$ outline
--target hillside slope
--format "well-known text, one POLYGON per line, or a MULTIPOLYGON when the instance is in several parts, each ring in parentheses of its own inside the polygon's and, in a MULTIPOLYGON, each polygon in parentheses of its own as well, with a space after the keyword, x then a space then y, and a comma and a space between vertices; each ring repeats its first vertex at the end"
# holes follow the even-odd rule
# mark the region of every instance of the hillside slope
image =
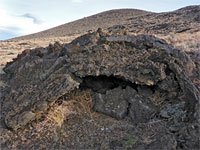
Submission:
POLYGON ((126 29, 128 31, 135 33, 161 34, 177 33, 181 33, 187 31, 192 31, 196 32, 200 30, 200 4, 195 6, 190 6, 186 7, 170 12, 157 13, 149 12, 141 10, 133 9, 119 9, 107 11, 94 15, 81 19, 68 23, 37 33, 15 38, 15 40, 19 40, 26 39, 24 40, 40 38, 60 37, 69 36, 77 34, 83 34, 90 30, 96 30, 99 28, 106 28, 118 25, 123 25, 126 29))
POLYGON ((198 6, 190 6, 179 9, 175 11, 170 12, 158 13, 147 14, 147 15, 130 18, 124 25, 130 32, 139 33, 158 34, 180 33, 186 32, 195 32, 200 31, 200 5, 196 5, 198 6))
POLYGON ((150 14, 151 13, 146 11, 134 9, 117 9, 115 10, 106 11, 101 13, 100 13, 87 17, 68 23, 61 25, 57 27, 53 28, 37 33, 17 38, 15 39, 28 39, 39 38, 52 37, 69 36, 73 34, 79 34, 85 32, 89 30, 95 30, 98 28, 104 28, 111 27, 111 26, 125 23, 126 20, 135 17, 142 16, 148 14, 150 14))

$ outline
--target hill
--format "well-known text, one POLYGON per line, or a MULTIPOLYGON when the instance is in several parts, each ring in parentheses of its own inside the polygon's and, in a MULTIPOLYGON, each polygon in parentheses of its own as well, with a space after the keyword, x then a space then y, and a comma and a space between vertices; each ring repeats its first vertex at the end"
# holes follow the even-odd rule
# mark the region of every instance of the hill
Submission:
POLYGON ((74 34, 81 34, 86 32, 89 30, 95 30, 99 28, 106 28, 110 27, 114 25, 119 25, 127 22, 125 21, 127 20, 134 17, 142 16, 148 14, 150 14, 151 13, 146 11, 134 9, 117 9, 115 10, 106 11, 101 13, 100 13, 87 17, 68 23, 59 26, 54 28, 50 29, 37 33, 29 35, 16 38, 17 40, 22 39, 44 38, 47 37, 55 37, 70 36, 74 34))
POLYGON ((122 9, 106 11, 98 14, 94 15, 81 19, 50 29, 37 33, 15 38, 17 40, 26 39, 24 40, 39 38, 61 37, 74 35, 77 34, 83 34, 90 30, 96 30, 99 28, 106 28, 118 25, 123 25, 129 32, 138 33, 149 33, 160 34, 179 33, 187 31, 191 31, 195 32, 200 30, 200 5, 195 6, 190 6, 179 9, 175 11, 169 12, 157 13, 149 12, 141 10, 133 9, 122 9))

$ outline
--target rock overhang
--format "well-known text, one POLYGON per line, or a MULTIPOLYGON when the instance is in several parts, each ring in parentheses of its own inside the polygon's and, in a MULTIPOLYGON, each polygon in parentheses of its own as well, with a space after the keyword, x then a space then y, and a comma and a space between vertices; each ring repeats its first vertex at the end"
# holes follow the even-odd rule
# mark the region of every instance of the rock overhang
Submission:
MULTIPOLYGON (((153 36, 145 35, 132 36, 115 34, 98 30, 97 32, 86 34, 76 39, 71 43, 62 45, 57 43, 46 48, 41 48, 31 51, 27 50, 23 53, 15 60, 7 65, 4 69, 8 77, 6 81, 10 87, 10 91, 4 94, 2 112, 7 126, 13 129, 17 129, 24 126, 29 122, 35 119, 36 116, 43 111, 52 103, 61 96, 70 92, 76 89, 80 86, 84 87, 83 83, 88 83, 87 78, 92 82, 96 82, 93 86, 99 85, 107 93, 103 93, 93 90, 95 104, 94 109, 121 120, 126 115, 131 116, 140 122, 148 120, 151 116, 141 119, 142 115, 139 113, 144 112, 144 115, 158 113, 163 117, 181 115, 179 119, 184 116, 184 120, 190 119, 192 122, 196 116, 195 111, 199 98, 199 92, 191 82, 190 77, 194 68, 194 64, 187 54, 170 46, 164 41, 153 36), (120 93, 117 97, 116 104, 125 107, 116 112, 111 110, 104 111, 106 109, 115 109, 110 105, 116 101, 110 98, 115 96, 120 93), (158 103, 162 103, 166 107, 162 111, 157 109, 158 103), (143 96, 145 89, 149 90, 151 94, 147 96, 143 96), (108 83, 115 86, 106 89, 105 86, 108 83), (134 105, 141 109, 138 112, 134 105), (156 109, 150 106, 155 104, 156 109), (98 102, 103 100, 103 104, 98 102), (151 105, 146 104, 151 101, 151 105), (103 110, 97 106, 102 106, 103 110), (131 96, 128 99, 126 95, 131 96), (184 100, 184 106, 181 105, 184 100), (173 113, 177 109, 177 113, 173 113)), ((90 89, 95 88, 91 86, 90 89)))

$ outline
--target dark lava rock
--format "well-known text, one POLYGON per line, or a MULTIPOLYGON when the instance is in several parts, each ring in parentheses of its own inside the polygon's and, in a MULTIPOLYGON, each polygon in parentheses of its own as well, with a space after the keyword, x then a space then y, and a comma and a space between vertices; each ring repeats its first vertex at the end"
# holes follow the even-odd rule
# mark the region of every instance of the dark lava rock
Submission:
POLYGON ((109 115, 117 119, 122 119, 127 115, 128 109, 128 103, 124 98, 124 91, 120 88, 122 87, 119 87, 112 90, 107 91, 106 94, 100 94, 102 93, 95 94, 95 104, 94 109, 99 112, 103 113, 107 115, 109 115))
POLYGON ((178 148, 181 149, 199 149, 200 147, 200 139, 199 134, 200 136, 200 129, 199 131, 200 125, 198 124, 186 124, 179 126, 179 130, 176 134, 178 143, 176 144, 178 144, 178 148))
POLYGON ((182 51, 174 48, 164 41, 152 36, 147 35, 129 36, 119 32, 115 33, 99 30, 96 32, 87 34, 80 37, 68 44, 62 45, 58 43, 45 48, 39 48, 32 51, 26 50, 12 62, 8 63, 4 69, 7 78, 2 80, 8 85, 3 91, 8 91, 2 93, 3 97, 1 100, 2 107, 1 112, 6 126, 15 130, 24 126, 38 116, 60 97, 78 88, 85 89, 90 88, 94 95, 94 109, 98 111, 116 118, 117 119, 122 119, 129 116, 134 123, 148 122, 152 116, 156 117, 173 118, 187 122, 195 122, 199 117, 197 112, 199 104, 199 92, 195 85, 191 82, 191 76, 195 69, 195 65, 188 55, 182 51), (181 103, 181 108, 175 105, 181 103))
POLYGON ((172 117, 174 117, 177 122, 179 119, 182 119, 183 122, 184 119, 186 114, 183 110, 184 104, 185 106, 184 102, 185 101, 181 102, 177 104, 172 104, 174 105, 169 104, 165 107, 167 108, 163 108, 160 113, 161 117, 165 118, 169 118, 168 119, 172 117), (181 108, 182 106, 182 110, 181 108))
POLYGON ((132 99, 131 100, 131 106, 129 110, 129 115, 134 123, 144 123, 149 121, 153 116, 156 112, 156 109, 149 104, 145 103, 145 99, 143 99, 143 97, 137 94, 136 94, 134 98, 132 99))
MULTIPOLYGON (((170 33, 180 33, 195 30, 199 31, 200 21, 200 5, 195 5, 197 6, 190 6, 179 9, 175 11, 160 13, 155 13, 147 14, 143 16, 139 16, 131 18, 129 18, 129 22, 123 24, 128 31, 135 33, 141 33, 141 30, 143 33, 154 34, 163 34, 167 35, 170 33)), ((115 29, 114 26, 113 29, 115 29)))

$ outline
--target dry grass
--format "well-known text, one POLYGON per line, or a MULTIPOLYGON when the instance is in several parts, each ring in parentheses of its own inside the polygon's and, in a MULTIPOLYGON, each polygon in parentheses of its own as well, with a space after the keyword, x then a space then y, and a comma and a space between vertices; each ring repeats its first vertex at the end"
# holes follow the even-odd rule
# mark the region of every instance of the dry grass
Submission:
POLYGON ((68 99, 72 100, 73 104, 73 107, 75 111, 76 111, 79 116, 85 115, 90 118, 88 119, 93 119, 93 115, 94 113, 92 109, 93 105, 93 100, 91 95, 89 91, 76 91, 78 92, 73 92, 68 95, 67 99, 68 99))
POLYGON ((38 129, 45 126, 50 126, 54 125, 60 127, 61 127, 64 121, 65 120, 69 117, 73 115, 74 115, 77 117, 82 117, 83 115, 90 119, 91 120, 93 120, 93 113, 92 109, 93 105, 93 101, 90 93, 86 91, 75 91, 63 96, 58 100, 51 105, 49 109, 47 114, 43 114, 44 120, 40 122, 41 126, 42 127, 38 127, 38 129))
POLYGON ((50 109, 46 117, 46 120, 53 122, 59 126, 61 126, 63 123, 66 117, 72 114, 76 114, 76 112, 72 110, 71 105, 73 103, 64 101, 61 104, 59 101, 55 101, 57 102, 53 104, 50 109))
POLYGON ((180 33, 172 34, 172 33, 168 35, 165 36, 157 35, 156 36, 165 40, 170 44, 177 48, 182 50, 185 51, 189 52, 190 51, 198 51, 196 50, 200 51, 200 30, 199 32, 191 33, 183 32, 185 33, 180 33))

